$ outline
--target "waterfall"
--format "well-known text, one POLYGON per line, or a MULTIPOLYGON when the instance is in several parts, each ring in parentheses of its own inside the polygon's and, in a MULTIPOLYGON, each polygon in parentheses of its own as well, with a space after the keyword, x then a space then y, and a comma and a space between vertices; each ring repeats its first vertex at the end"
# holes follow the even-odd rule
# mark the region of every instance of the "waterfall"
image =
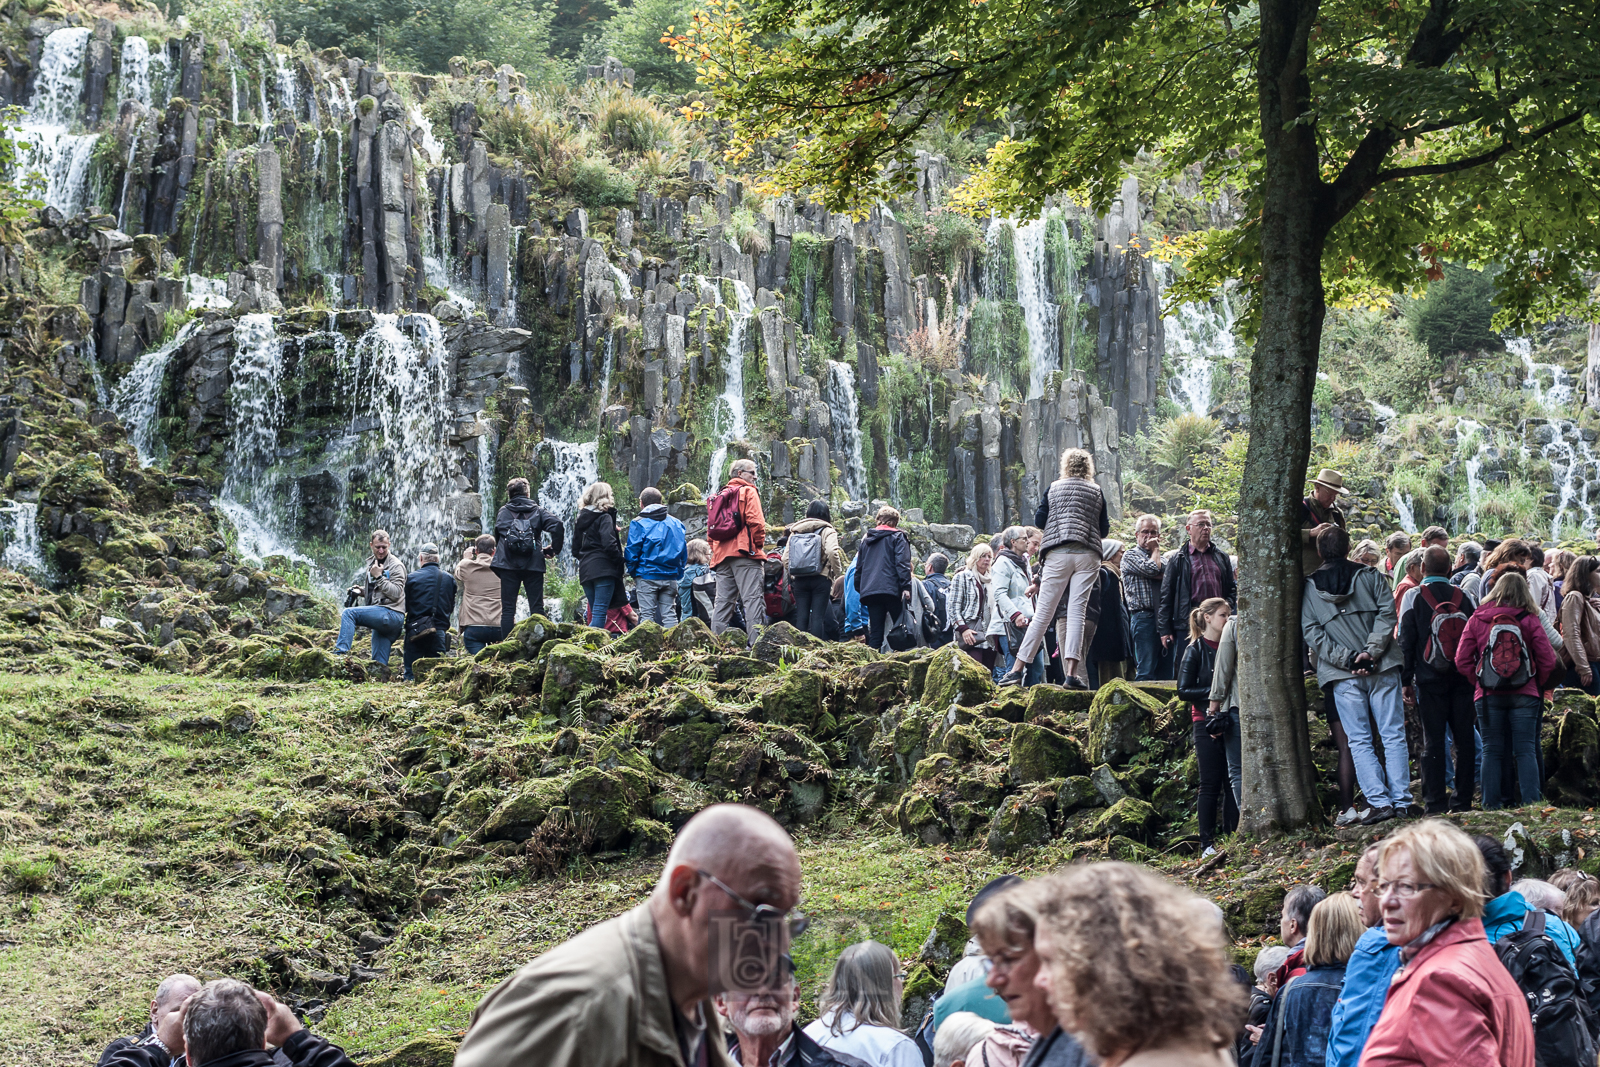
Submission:
POLYGON ((1028 399, 1041 397, 1051 374, 1061 369, 1059 318, 1060 309, 1050 285, 1045 246, 1048 224, 1047 219, 1042 218, 1023 224, 1012 223, 1014 235, 1013 245, 1016 274, 1017 301, 1022 308, 1025 326, 1029 341, 1030 371, 1028 399))
POLYGON ((867 494, 866 475, 863 459, 859 409, 853 368, 847 362, 827 361, 828 375, 823 389, 825 401, 829 407, 832 432, 831 449, 845 458, 841 471, 843 486, 848 497, 853 500, 864 500, 867 494))
POLYGON ((227 295, 227 280, 210 278, 197 274, 191 274, 186 275, 185 281, 188 303, 190 310, 207 309, 228 310, 233 304, 227 295))
POLYGON ((1484 455, 1487 451, 1488 445, 1484 438, 1486 431, 1482 425, 1471 419, 1463 417, 1457 420, 1456 426, 1458 455, 1469 440, 1477 440, 1477 445, 1472 455, 1463 457, 1468 489, 1468 511, 1467 532, 1476 532, 1478 519, 1477 510, 1479 502, 1486 487, 1481 475, 1484 455))
POLYGON ((444 157, 443 147, 436 139, 431 124, 419 104, 413 104, 408 106, 408 115, 414 128, 420 133, 418 147, 429 167, 438 167, 443 163, 444 157))
POLYGON ((615 357, 615 332, 608 329, 604 355, 598 412, 602 419, 609 402, 610 381, 615 357))
POLYGON ((102 408, 107 407, 109 403, 109 396, 97 354, 97 346, 93 329, 84 340, 84 349, 85 361, 90 373, 95 388, 96 402, 102 408))
POLYGON ((1563 416, 1572 411, 1575 395, 1574 383, 1570 373, 1557 364, 1536 362, 1532 354, 1532 341, 1527 338, 1509 338, 1506 342, 1507 350, 1521 359, 1527 371, 1522 387, 1548 419, 1544 427, 1535 431, 1540 443, 1540 452, 1550 463, 1556 503, 1551 525, 1551 540, 1559 540, 1569 519, 1581 513, 1583 530, 1592 530, 1596 522, 1596 504, 1591 499, 1593 486, 1600 481, 1600 462, 1576 422, 1563 416))
POLYGON ((1418 529, 1414 512, 1414 501, 1410 493, 1402 495, 1398 489, 1393 489, 1391 495, 1391 500, 1396 508, 1402 530, 1409 533, 1415 533, 1418 529))
POLYGON ((142 124, 134 127, 130 141, 130 145, 127 159, 125 166, 124 181, 118 203, 118 230, 124 230, 126 226, 126 214, 129 190, 131 185, 142 128, 142 124))
POLYGON ((285 66, 285 56, 280 51, 274 54, 276 69, 276 76, 278 95, 282 108, 288 111, 292 120, 297 119, 298 89, 297 70, 292 66, 285 66))
POLYGON ((1522 384, 1524 389, 1532 394, 1534 400, 1541 410, 1554 417, 1565 413, 1574 400, 1574 385, 1570 373, 1557 364, 1536 362, 1533 358, 1531 340, 1527 338, 1511 338, 1506 341, 1507 350, 1521 359, 1527 371, 1527 375, 1522 384), (1543 378, 1547 373, 1552 381, 1547 389, 1544 384, 1543 378))
POLYGON ((496 455, 490 430, 486 429, 484 433, 479 435, 476 442, 478 461, 478 484, 481 501, 480 524, 483 532, 493 532, 495 516, 493 501, 495 481, 496 455))
MULTIPOLYGON (((1165 310, 1163 321, 1165 350, 1169 357, 1175 357, 1176 367, 1169 384, 1169 395, 1184 411, 1203 416, 1210 415, 1214 366, 1220 360, 1231 360, 1236 357, 1235 316, 1228 294, 1224 289, 1215 300, 1204 302, 1187 302, 1165 310)), ((1170 268, 1164 264, 1156 263, 1158 292, 1164 293, 1170 277, 1170 268)))
POLYGON ((632 298, 632 288, 631 279, 627 273, 613 263, 609 266, 615 279, 618 301, 625 300, 632 298))
POLYGON ((524 227, 516 226, 509 228, 509 245, 507 290, 504 304, 496 324, 503 327, 514 327, 518 326, 517 303, 519 295, 520 256, 520 242, 524 227))
POLYGON ((0 563, 7 568, 42 578, 46 577, 48 568, 43 552, 42 542, 38 530, 38 508, 35 502, 15 501, 5 508, 0 508, 0 512, 9 512, 11 518, 9 535, 5 540, 4 550, 0 555, 0 563))
MULTIPOLYGON (((550 450, 552 463, 550 472, 538 488, 537 499, 540 506, 564 522, 566 542, 570 545, 576 518, 584 489, 598 479, 598 442, 576 443, 546 438, 540 446, 550 450)), ((565 573, 577 573, 569 552, 561 565, 565 573)))
POLYGON ((231 121, 237 126, 239 119, 239 92, 237 72, 236 67, 230 62, 229 72, 230 76, 231 98, 231 121))
MULTIPOLYGON (((754 307, 752 294, 742 282, 730 279, 736 295, 737 309, 730 314, 730 328, 725 363, 725 388, 718 401, 713 417, 713 431, 720 442, 710 462, 705 493, 710 493, 721 487, 721 471, 727 456, 729 443, 746 437, 748 433, 744 391, 744 345, 745 331, 754 307)), ((717 303, 721 306, 720 294, 717 303)))
POLYGON ((132 100, 145 107, 152 106, 151 56, 146 39, 137 35, 125 38, 121 52, 119 72, 120 78, 118 101, 132 100))
POLYGON ((79 123, 84 77, 84 61, 91 30, 84 28, 56 29, 46 38, 39 59, 33 94, 17 131, 12 134, 17 150, 16 169, 18 173, 37 172, 44 178, 44 203, 72 217, 85 207, 90 166, 97 135, 69 133, 79 123))
POLYGON ((280 533, 284 524, 277 508, 270 471, 277 459, 279 429, 283 422, 282 379, 284 344, 270 315, 259 313, 239 317, 234 330, 234 353, 231 363, 229 438, 226 470, 217 505, 235 526, 241 556, 263 559, 276 554, 309 563, 280 533))
POLYGON ((150 466, 154 461, 159 444, 156 434, 160 400, 168 365, 172 356, 199 328, 200 320, 189 320, 172 340, 151 351, 144 353, 118 384, 111 401, 112 408, 126 428, 143 466, 150 466))

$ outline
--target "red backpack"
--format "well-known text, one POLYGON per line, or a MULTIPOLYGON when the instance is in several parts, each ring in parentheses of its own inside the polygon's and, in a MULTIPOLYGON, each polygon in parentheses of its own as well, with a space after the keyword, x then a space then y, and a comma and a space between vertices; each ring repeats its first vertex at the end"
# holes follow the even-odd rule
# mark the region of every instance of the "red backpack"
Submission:
POLYGON ((743 487, 739 485, 729 485, 710 499, 708 503, 708 539, 715 541, 727 541, 735 539, 744 528, 745 522, 742 512, 740 495, 743 487))
POLYGON ((1485 692, 1506 691, 1517 689, 1527 684, 1534 674, 1533 662, 1519 623, 1526 613, 1520 612, 1513 618, 1500 617, 1490 624, 1489 633, 1480 657, 1478 673, 1478 681, 1485 692))
POLYGON ((1423 651, 1423 660, 1430 668, 1439 673, 1454 672, 1456 648, 1468 621, 1468 615, 1463 612, 1465 595, 1459 588, 1451 587, 1449 598, 1440 601, 1426 585, 1417 591, 1432 609, 1430 632, 1423 651))

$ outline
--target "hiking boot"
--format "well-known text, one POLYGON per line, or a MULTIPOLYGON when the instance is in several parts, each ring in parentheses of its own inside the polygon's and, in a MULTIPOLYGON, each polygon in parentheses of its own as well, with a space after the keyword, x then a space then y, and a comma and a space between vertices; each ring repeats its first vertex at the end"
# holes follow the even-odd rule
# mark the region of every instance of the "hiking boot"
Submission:
POLYGON ((1021 686, 1024 680, 1026 665, 1020 665, 1005 674, 998 680, 997 687, 1004 688, 1021 686))
POLYGON ((1396 818, 1396 810, 1392 807, 1383 807, 1381 808, 1374 808, 1368 816, 1362 820, 1362 825, 1375 825, 1396 818))
POLYGON ((1340 828, 1349 826, 1362 824, 1371 814, 1370 809, 1358 809, 1352 806, 1336 818, 1335 826, 1340 828))
POLYGON ((1065 688, 1072 690, 1086 690, 1089 688, 1087 682, 1075 676, 1068 676, 1065 680, 1065 688))

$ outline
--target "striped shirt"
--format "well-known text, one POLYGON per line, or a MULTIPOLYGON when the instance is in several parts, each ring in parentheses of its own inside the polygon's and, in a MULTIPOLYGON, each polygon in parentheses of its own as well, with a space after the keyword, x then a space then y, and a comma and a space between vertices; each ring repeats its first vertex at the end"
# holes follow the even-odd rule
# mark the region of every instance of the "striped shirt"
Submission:
POLYGON ((1141 548, 1134 546, 1125 551, 1121 566, 1125 602, 1129 612, 1152 611, 1158 609, 1163 565, 1159 555, 1153 559, 1141 548))

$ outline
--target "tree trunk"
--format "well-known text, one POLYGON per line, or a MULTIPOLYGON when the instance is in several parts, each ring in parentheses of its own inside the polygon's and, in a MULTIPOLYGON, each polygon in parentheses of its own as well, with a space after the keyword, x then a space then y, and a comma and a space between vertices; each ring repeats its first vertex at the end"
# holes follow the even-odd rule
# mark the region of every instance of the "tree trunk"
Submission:
POLYGON ((1306 112, 1310 89, 1304 74, 1308 34, 1317 12, 1316 0, 1264 0, 1258 77, 1265 162, 1260 238, 1263 270, 1260 289, 1261 327, 1252 362, 1250 386, 1250 436, 1239 506, 1240 601, 1239 670, 1243 767, 1241 829, 1255 832, 1301 825, 1319 817, 1305 706, 1300 611, 1302 582, 1299 514, 1310 448, 1310 414, 1325 306, 1320 261, 1329 226, 1329 191, 1321 180, 1314 124, 1293 121, 1306 112))

